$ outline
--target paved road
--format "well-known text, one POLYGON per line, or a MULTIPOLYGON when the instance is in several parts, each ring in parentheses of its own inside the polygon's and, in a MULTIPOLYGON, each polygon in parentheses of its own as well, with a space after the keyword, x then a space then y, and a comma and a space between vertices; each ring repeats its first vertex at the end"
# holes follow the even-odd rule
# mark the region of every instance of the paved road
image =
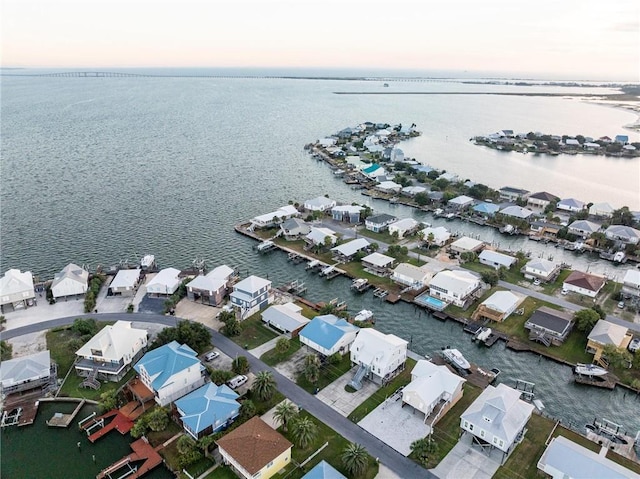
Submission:
MULTIPOLYGON (((309 412, 350 441, 358 443, 364 446, 372 456, 379 458, 380 462, 402 478, 438 478, 433 474, 399 453, 377 438, 350 421, 278 372, 250 354, 244 349, 226 337, 208 327, 211 334, 213 345, 232 358, 242 354, 247 358, 253 372, 266 370, 272 373, 278 385, 278 390, 300 407, 309 412)), ((180 318, 148 313, 99 313, 101 314, 79 315, 32 324, 2 332, 1 339, 6 340, 26 334, 32 333, 70 324, 78 317, 96 318, 102 321, 115 321, 120 320, 161 324, 173 327, 180 318)))

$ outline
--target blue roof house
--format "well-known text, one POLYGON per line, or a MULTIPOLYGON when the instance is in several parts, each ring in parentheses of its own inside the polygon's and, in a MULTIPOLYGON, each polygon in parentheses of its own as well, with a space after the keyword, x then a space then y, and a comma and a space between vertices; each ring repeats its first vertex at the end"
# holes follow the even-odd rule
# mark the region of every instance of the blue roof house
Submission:
POLYGON ((484 202, 476 205, 472 208, 475 213, 486 216, 494 216, 496 212, 498 212, 500 208, 498 205, 491 203, 484 202))
POLYGON ((204 436, 217 432, 226 428, 239 416, 240 404, 236 399, 240 396, 225 384, 218 386, 213 383, 208 383, 178 400, 175 404, 185 431, 196 440, 204 436))
POLYGON ((329 356, 337 352, 343 355, 347 353, 352 343, 353 343, 360 328, 332 314, 317 316, 300 332, 299 337, 301 343, 306 345, 317 352, 325 356, 329 356))
POLYGON ((348 479, 328 463, 324 460, 323 460, 302 477, 302 479, 348 479))
POLYGON ((156 402, 163 407, 205 384, 204 375, 205 368, 199 360, 195 351, 185 344, 180 344, 175 340, 156 349, 147 352, 134 367, 141 380, 154 394, 156 402))

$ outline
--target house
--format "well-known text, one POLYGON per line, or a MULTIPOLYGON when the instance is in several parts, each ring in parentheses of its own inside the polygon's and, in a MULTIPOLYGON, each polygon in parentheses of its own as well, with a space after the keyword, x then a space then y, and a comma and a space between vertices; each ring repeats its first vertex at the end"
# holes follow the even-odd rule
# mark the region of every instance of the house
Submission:
POLYGON ((366 271, 373 274, 384 277, 389 275, 390 271, 396 259, 385 255, 380 253, 375 252, 368 255, 362 259, 362 263, 365 270, 366 271))
POLYGON ((530 193, 529 191, 522 189, 507 186, 502 188, 498 191, 500 198, 509 201, 515 201, 519 200, 526 199, 530 193))
POLYGON ((609 203, 603 202, 601 203, 594 203, 589 209, 589 214, 593 216, 600 217, 610 218, 615 210, 609 203))
POLYGON ((336 353, 343 355, 348 352, 360 328, 334 315, 330 314, 315 317, 303 328, 299 335, 300 342, 323 356, 330 356, 336 353))
POLYGON ((391 162, 403 162, 405 158, 404 151, 397 147, 393 147, 390 153, 390 154, 389 158, 391 162))
POLYGON ((444 197, 444 192, 440 191, 428 191, 427 195, 429 199, 432 203, 440 203, 443 201, 444 197))
POLYGON ((640 240, 640 231, 631 227, 622 225, 611 225, 606 229, 604 233, 607 238, 616 241, 620 241, 626 244, 632 244, 637 245, 640 240))
POLYGON ((485 249, 480 253, 478 257, 480 263, 485 265, 490 266, 497 270, 503 267, 509 269, 518 261, 515 257, 494 251, 485 249))
POLYGON ((304 221, 298 218, 289 218, 280 224, 280 229, 284 237, 288 241, 293 241, 307 235, 311 230, 310 226, 304 221))
POLYGON ((408 186, 403 188, 402 187, 401 194, 402 194, 406 196, 413 197, 414 197, 418 194, 423 193, 425 193, 429 190, 425 187, 419 186, 408 186))
POLYGON ((348 262, 352 260, 355 255, 359 252, 364 250, 370 246, 370 244, 368 240, 364 238, 357 238, 336 247, 331 248, 335 259, 342 262, 348 262))
POLYGON ((310 211, 317 211, 324 212, 331 209, 337 205, 336 201, 335 201, 323 196, 321 196, 305 201, 303 206, 305 210, 310 211))
POLYGON ((77 374, 82 377, 89 377, 116 382, 120 381, 130 369, 132 364, 139 360, 146 349, 148 340, 147 330, 133 328, 131 321, 118 321, 111 325, 106 326, 75 352, 76 357, 75 368, 77 374))
POLYGON ((623 278, 622 294, 627 297, 640 298, 640 271, 633 269, 628 269, 623 278))
POLYGON ((438 273, 434 276, 429 284, 430 291, 429 294, 433 297, 437 298, 448 303, 452 303, 459 307, 466 307, 474 298, 474 294, 481 289, 481 283, 480 279, 468 271, 458 270, 452 271, 446 270, 438 273))
POLYGON ((166 268, 159 271, 146 285, 147 294, 154 296, 170 296, 177 290, 181 283, 180 270, 173 268, 166 268))
POLYGON ((385 214, 378 214, 366 218, 365 223, 365 228, 376 233, 381 232, 387 229, 389 225, 397 221, 397 218, 391 215, 385 214))
POLYGON ((574 322, 572 315, 553 309, 546 307, 540 307, 534 311, 530 317, 525 323, 524 328, 530 331, 530 339, 536 341, 540 342, 548 346, 552 344, 559 345, 563 343, 573 328, 574 322))
POLYGON ((534 221, 530 223, 530 231, 541 237, 551 238, 555 238, 560 230, 561 230, 562 226, 557 224, 544 221, 534 221))
POLYGON ((164 406, 200 387, 205 383, 204 373, 206 369, 197 358, 197 353, 186 344, 179 344, 176 340, 147 352, 133 367, 139 375, 141 382, 155 395, 155 400, 160 406, 164 406))
POLYGON ((448 173, 446 172, 441 174, 438 178, 449 182, 455 182, 459 181, 459 177, 456 174, 452 173, 448 173))
MULTIPOLYGON (((373 164, 366 167, 361 170, 362 174, 368 178, 374 180, 381 176, 385 176, 387 173, 384 168, 377 164, 373 164)), ((379 149, 382 151, 382 148, 379 149)))
POLYGON ((326 138, 319 139, 318 142, 321 146, 325 148, 336 145, 337 141, 337 139, 328 137, 326 138))
POLYGON ((495 215, 499 210, 501 206, 491 203, 483 202, 473 206, 472 210, 479 215, 487 217, 491 217, 495 215))
POLYGON ((412 218, 404 218, 393 223, 389 224, 388 229, 390 235, 397 235, 397 239, 402 239, 406 236, 416 231, 420 223, 412 218))
POLYGON ((568 199, 563 199, 559 201, 557 205, 557 209, 572 212, 578 212, 582 211, 585 207, 585 203, 579 200, 572 198, 566 198, 568 199))
POLYGON ((51 363, 50 350, 44 350, 30 355, 12 359, 4 360, 0 363, 0 392, 3 398, 11 394, 21 393, 39 388, 45 388, 50 386, 57 387, 57 369, 55 363, 51 363))
POLYGON ((384 384, 394 377, 397 371, 404 366, 407 356, 407 348, 408 342, 392 334, 384 334, 372 328, 365 328, 360 330, 356 338, 351 347, 351 362, 359 366, 363 373, 363 378, 367 378, 377 384, 384 384))
POLYGON ((596 223, 591 222, 586 220, 577 220, 568 225, 568 232, 571 234, 582 237, 584 239, 590 237, 594 233, 601 229, 601 225, 596 223))
POLYGON ((399 184, 392 181, 382 181, 374 188, 384 193, 394 194, 399 193, 402 189, 402 185, 399 184))
POLYGON ((82 268, 72 263, 71 263, 66 266, 58 273, 55 276, 51 286, 51 291, 53 295, 54 299, 73 297, 77 298, 82 296, 87 292, 89 273, 82 268))
POLYGON ((322 460, 307 473, 301 479, 348 479, 328 463, 324 460, 322 460))
POLYGON ((582 146, 584 150, 588 152, 592 152, 600 150, 602 148, 600 144, 598 143, 585 141, 582 146))
POLYGON ((615 144, 616 143, 620 143, 624 145, 626 145, 629 141, 629 139, 628 135, 616 135, 614 139, 615 144))
POLYGON ((238 314, 240 319, 245 319, 272 303, 274 299, 272 292, 272 282, 257 276, 252 275, 234 285, 233 291, 230 295, 231 303, 238 314))
POLYGON ((484 242, 469 237, 463 236, 450 244, 449 248, 454 252, 461 253, 476 253, 481 250, 482 250, 484 246, 484 242))
POLYGON ((402 285, 407 286, 415 290, 419 290, 428 285, 430 280, 437 271, 434 272, 432 268, 428 268, 429 263, 420 267, 407 263, 400 263, 393 271, 391 277, 392 281, 402 285))
POLYGON ((472 435, 475 441, 485 447, 495 448, 503 452, 502 464, 515 447, 523 438, 526 431, 525 427, 533 412, 534 406, 520 399, 521 392, 501 383, 496 387, 489 385, 464 412, 461 416, 461 425, 462 433, 472 435))
POLYGON ((474 199, 468 196, 464 195, 460 195, 448 201, 448 206, 456 210, 463 210, 473 205, 474 199))
POLYGON ((618 348, 626 349, 633 336, 626 327, 600 319, 595 325, 587 338, 586 352, 594 354, 594 362, 602 362, 604 347, 608 345, 612 345, 618 348))
POLYGON ((135 269, 120 269, 109 285, 108 291, 108 295, 119 296, 134 296, 137 290, 139 284, 141 272, 140 267, 135 269))
POLYGON ((434 171, 435 170, 431 167, 427 165, 420 165, 422 164, 419 165, 414 167, 414 168, 417 172, 421 172, 427 174, 432 171, 434 171))
POLYGON ((291 217, 300 216, 298 210, 292 205, 288 205, 278 209, 275 211, 254 217, 251 221, 251 228, 268 228, 276 225, 291 217))
POLYGON ((587 273, 579 271, 572 271, 570 275, 563 281, 563 289, 593 298, 597 295, 604 286, 606 282, 606 278, 602 276, 587 273))
POLYGON ((344 205, 342 206, 337 206, 331 209, 332 218, 337 221, 347 222, 351 224, 355 224, 360 223, 361 219, 360 219, 362 211, 366 208, 356 205, 344 205))
POLYGON ((534 212, 529 209, 514 205, 508 206, 500 210, 499 213, 500 214, 507 217, 514 218, 518 220, 528 220, 533 213, 534 212))
POLYGON ((424 416, 424 421, 430 428, 454 406, 463 397, 463 385, 466 380, 453 373, 444 365, 437 365, 427 360, 418 360, 411 373, 411 382, 402 389, 403 406, 407 404, 424 416))
POLYGON ((472 315, 472 319, 479 320, 489 319, 494 321, 501 322, 508 318, 518 307, 524 301, 525 297, 510 291, 497 291, 479 305, 472 315))
POLYGON ((299 331, 311 321, 300 313, 303 308, 291 302, 287 302, 289 303, 273 305, 263 311, 261 314, 262 321, 268 325, 289 335, 293 338, 298 336, 299 331))
POLYGON ((418 234, 422 236, 422 240, 426 242, 430 245, 435 245, 440 247, 444 245, 450 239, 451 235, 449 231, 445 227, 439 226, 441 227, 428 227, 424 229, 418 234))
POLYGON ((9 269, 0 280, 0 312, 5 312, 23 308, 35 304, 35 293, 32 273, 28 271, 22 272, 17 269, 9 269))
POLYGON ((546 477, 553 479, 605 478, 614 479, 640 479, 640 475, 607 458, 606 454, 599 454, 560 435, 552 438, 537 464, 537 468, 544 473, 546 477))
POLYGON ((337 240, 336 232, 328 228, 320 227, 311 227, 310 231, 305 237, 305 243, 310 246, 324 246, 328 243, 331 247, 336 244, 337 240))
POLYGON ((199 275, 187 284, 187 298, 191 301, 195 301, 214 306, 220 305, 225 297, 232 282, 238 274, 230 267, 226 265, 220 265, 205 275, 199 275))
POLYGON ((577 139, 573 138, 567 138, 564 143, 566 147, 573 149, 580 147, 580 143, 577 139))
POLYGON ((231 467, 238 476, 245 479, 269 479, 289 464, 291 460, 291 453, 292 443, 279 433, 273 429, 258 416, 255 416, 246 422, 216 441, 223 462, 231 467))
POLYGON ((526 264, 522 271, 526 279, 533 280, 537 279, 543 282, 553 281, 560 271, 560 266, 544 258, 535 258, 526 263, 526 264))
POLYGON ((195 441, 205 436, 225 429, 239 416, 240 404, 237 400, 239 395, 225 384, 219 386, 214 383, 208 383, 174 402, 184 429, 195 441))

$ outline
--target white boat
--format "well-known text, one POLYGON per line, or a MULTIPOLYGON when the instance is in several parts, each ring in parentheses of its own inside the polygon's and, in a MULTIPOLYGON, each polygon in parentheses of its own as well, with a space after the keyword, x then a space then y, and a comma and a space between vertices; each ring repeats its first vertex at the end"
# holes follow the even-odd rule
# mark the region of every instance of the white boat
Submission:
POLYGON ((459 350, 455 349, 444 349, 442 353, 446 359, 450 361, 454 365, 462 370, 466 370, 470 369, 470 364, 464 357, 459 350))
POLYGON ((592 364, 584 364, 578 363, 574 369, 574 373, 585 376, 605 376, 608 372, 607 370, 599 366, 592 364))
POLYGON ((365 291, 370 285, 369 284, 368 280, 363 278, 359 278, 352 281, 351 289, 353 289, 359 292, 365 291))
POLYGON ((489 338, 492 333, 492 329, 487 327, 483 327, 477 334, 475 338, 475 339, 479 341, 484 342, 489 338))
POLYGON ((373 312, 369 310, 362 310, 354 317, 354 321, 366 321, 371 320, 372 317, 373 319, 373 312))

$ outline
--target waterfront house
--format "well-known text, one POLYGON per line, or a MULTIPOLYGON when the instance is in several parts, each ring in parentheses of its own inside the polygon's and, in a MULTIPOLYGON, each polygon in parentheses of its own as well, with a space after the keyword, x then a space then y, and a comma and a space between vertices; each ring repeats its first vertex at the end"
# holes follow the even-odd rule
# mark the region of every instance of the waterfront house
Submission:
POLYGON ((51 286, 51 291, 54 299, 65 298, 77 298, 81 297, 87 292, 89 273, 82 268, 72 263, 70 263, 59 272, 55 276, 51 286))
POLYGON ((582 146, 585 151, 588 152, 597 152, 601 150, 602 146, 598 143, 585 141, 582 146))
POLYGON ((318 144, 323 147, 325 148, 336 145, 338 139, 334 138, 328 137, 327 138, 323 138, 319 140, 318 139, 318 144))
POLYGON ((159 271, 146 285, 146 290, 148 295, 157 297, 162 296, 170 296, 178 289, 181 283, 180 270, 173 268, 166 268, 159 271))
POLYGON ((519 220, 525 221, 529 219, 534 212, 530 210, 516 205, 512 205, 504 208, 499 211, 499 214, 509 218, 513 218, 519 220))
POLYGON ((310 321, 302 330, 299 335, 300 342, 321 355, 327 357, 337 353, 343 355, 349 352, 351 346, 355 339, 360 328, 348 322, 344 318, 339 318, 331 314, 317 316, 310 321))
POLYGON ((191 301, 195 301, 214 306, 220 305, 224 299, 232 282, 236 276, 235 271, 230 267, 226 265, 220 265, 205 275, 199 275, 187 284, 187 298, 191 301))
POLYGON ((483 249, 485 244, 481 241, 469 237, 463 236, 449 245, 451 251, 458 253, 476 253, 483 249))
POLYGON ((390 274, 390 269, 394 266, 395 258, 379 253, 375 252, 368 255, 361 260, 364 270, 378 276, 385 277, 390 274))
POLYGON ((426 242, 430 245, 435 245, 439 247, 443 246, 450 239, 451 235, 449 231, 444 227, 440 226, 438 227, 428 227, 422 230, 418 233, 422 235, 422 240, 426 242))
POLYGON ((139 375, 141 382, 155 395, 155 400, 160 406, 164 406, 200 387, 205 383, 205 373, 206 369, 197 358, 197 353, 186 344, 180 344, 176 341, 172 341, 148 352, 135 364, 134 368, 139 375))
POLYGON ((429 199, 432 203, 441 203, 444 199, 444 192, 440 191, 428 191, 427 195, 429 199))
POLYGON ((602 276, 587 273, 579 271, 572 271, 570 275, 564 280, 563 285, 564 290, 577 293, 588 297, 595 298, 596 296, 604 286, 606 282, 606 278, 602 276))
POLYGON ((615 144, 616 143, 619 143, 624 145, 628 144, 629 140, 629 136, 627 135, 616 135, 614 139, 615 144))
POLYGON ((402 188, 401 193, 403 195, 411 197, 415 197, 416 195, 421 193, 425 193, 429 191, 426 187, 420 186, 409 186, 402 188))
POLYGON ((640 272, 636 269, 631 269, 626 271, 623 280, 622 293, 625 297, 629 297, 636 298, 640 299, 640 272))
POLYGON ((607 143, 611 143, 613 141, 610 137, 606 136, 603 136, 598 139, 599 142, 607 143))
POLYGON ((12 359, 3 360, 0 364, 0 392, 3 398, 11 394, 22 393, 51 386, 57 387, 57 369, 55 363, 51 363, 50 350, 44 350, 33 354, 12 359))
POLYGON ((274 298, 272 290, 272 282, 254 275, 252 275, 234 285, 233 291, 230 295, 231 303, 236 311, 239 319, 243 320, 266 307, 273 302, 274 298))
POLYGON ((76 360, 74 365, 76 372, 79 376, 116 382, 120 381, 130 369, 132 364, 140 358, 146 349, 148 340, 148 330, 133 328, 131 321, 118 321, 111 325, 106 326, 75 352, 76 360))
POLYGON ((108 295, 119 296, 134 296, 137 290, 139 284, 141 273, 140 267, 135 269, 120 269, 109 285, 108 291, 108 295))
POLYGON ((544 258, 535 258, 527 262, 521 272, 523 273, 526 279, 533 280, 537 279, 543 282, 553 281, 560 271, 560 266, 544 258))
POLYGON ((605 237, 614 241, 619 241, 626 244, 632 244, 637 245, 640 240, 640 231, 631 227, 622 225, 611 225, 604 231, 605 237))
POLYGON ((501 188, 498 191, 500 198, 509 201, 514 201, 526 199, 530 193, 529 191, 522 189, 507 186, 501 188))
POLYGON ((429 427, 433 427, 463 396, 463 385, 466 380, 453 373, 444 365, 436 365, 429 361, 423 360, 418 360, 411 372, 411 382, 402 389, 402 397, 403 405, 409 405, 424 416, 424 421, 429 427))
POLYGON ((463 434, 468 434, 473 436, 475 442, 479 444, 484 448, 499 449, 502 453, 502 464, 517 445, 521 442, 526 432, 525 427, 533 412, 535 406, 520 399, 521 392, 502 383, 496 387, 489 385, 464 412, 461 416, 460 426, 463 434))
POLYGON ((534 311, 530 317, 525 323, 524 328, 530 331, 530 339, 539 342, 548 346, 552 344, 559 345, 563 343, 573 328, 574 323, 572 315, 547 307, 540 307, 534 311))
POLYGON ((304 201, 304 209, 308 211, 317 211, 324 212, 329 210, 337 205, 336 201, 332 200, 329 198, 322 196, 320 196, 315 198, 304 201))
POLYGON ((551 223, 544 221, 534 221, 530 223, 530 231, 538 236, 548 238, 555 238, 562 227, 562 226, 555 223, 551 223))
POLYGON ((327 243, 331 246, 336 245, 337 239, 336 232, 328 228, 320 227, 314 227, 312 226, 309 233, 305 237, 305 243, 311 247, 315 246, 319 246, 321 247, 327 245, 327 243))
POLYGON ((304 221, 298 218, 289 218, 280 224, 280 229, 285 240, 289 241, 293 241, 298 239, 307 235, 311 230, 310 226, 304 221))
POLYGON ((365 223, 365 228, 370 231, 378 233, 383 231, 387 229, 389 225, 397 221, 397 217, 387 214, 378 214, 366 218, 365 223))
POLYGON ((419 290, 428 285, 429 282, 435 273, 440 272, 439 268, 434 269, 428 266, 432 263, 428 263, 420 267, 407 263, 400 263, 393 271, 391 277, 392 281, 402 285, 407 286, 415 290, 419 290))
POLYGON ((537 467, 545 476, 554 479, 595 478, 640 479, 639 475, 630 470, 607 458, 606 454, 599 454, 560 435, 552 438, 538 462, 537 467))
POLYGON ((397 147, 393 147, 391 151, 389 156, 389 160, 392 162, 402 162, 405 160, 405 156, 403 150, 397 147))
POLYGON ((452 173, 448 173, 446 172, 441 174, 438 178, 438 180, 442 179, 451 183, 459 182, 459 178, 456 174, 452 173))
POLYGON ((369 241, 364 238, 357 238, 338 246, 331 248, 335 260, 341 262, 347 262, 352 261, 353 257, 358 253, 367 249, 370 245, 369 241))
POLYGON ((421 172, 427 174, 434 170, 433 168, 427 165, 424 165, 420 164, 414 167, 414 168, 417 172, 421 172))
POLYGON ((598 217, 610 218, 615 210, 610 204, 605 202, 595 203, 589 208, 589 214, 593 216, 598 217))
POLYGON ((322 460, 301 478, 303 479, 348 479, 328 463, 324 460, 322 460))
POLYGON ((239 395, 225 384, 219 386, 213 383, 208 383, 179 399, 174 403, 181 422, 185 431, 196 441, 203 437, 220 431, 227 428, 239 415, 240 409, 240 404, 237 400, 239 395))
POLYGON ((394 194, 399 193, 402 189, 402 185, 399 184, 392 181, 381 181, 377 186, 376 184, 375 189, 381 192, 390 194, 394 194))
POLYGON ((429 284, 429 294, 434 297, 451 304, 464 308, 476 297, 474 296, 481 288, 481 282, 479 278, 468 271, 458 270, 452 271, 446 270, 438 273, 433 277, 429 284))
POLYGON ((403 368, 407 357, 407 348, 408 342, 392 334, 384 334, 372 328, 365 328, 360 330, 356 338, 351 347, 350 353, 351 362, 361 367, 365 377, 377 384, 386 384, 389 380, 395 376, 399 369, 403 368))
POLYGON ((497 270, 503 267, 508 269, 512 266, 517 262, 516 258, 512 256, 491 250, 485 249, 480 253, 478 257, 480 263, 485 265, 490 266, 497 270))
POLYGON ((386 176, 387 173, 384 168, 377 164, 372 164, 362 169, 361 171, 364 176, 370 179, 375 180, 379 177, 386 176))
POLYGON ((299 211, 292 205, 287 205, 280 208, 275 211, 254 217, 251 221, 251 229, 260 228, 267 228, 272 227, 292 217, 299 216, 299 211))
POLYGON ((403 239, 407 235, 411 234, 417 230, 420 224, 420 223, 412 218, 405 218, 389 224, 388 229, 390 235, 396 234, 398 239, 403 239))
POLYGON ((483 202, 473 206, 472 210, 477 214, 486 217, 493 217, 499 210, 501 206, 491 203, 483 202))
POLYGON ((612 345, 618 348, 626 349, 633 336, 626 327, 601 319, 595 324, 587 339, 586 351, 594 355, 593 362, 608 366, 606 358, 603 360, 604 347, 608 345, 612 345))
POLYGON ((593 233, 597 232, 601 229, 601 225, 596 223, 585 220, 577 220, 568 225, 568 232, 571 234, 582 237, 584 239, 590 237, 593 233))
POLYGON ((292 443, 279 433, 273 429, 258 416, 255 416, 246 422, 216 441, 218 449, 224 463, 230 466, 233 471, 240 477, 246 479, 269 479, 290 464, 292 443))
POLYGON ((35 303, 35 292, 32 273, 29 271, 22 272, 17 269, 9 269, 0 280, 0 311, 4 313, 15 310, 25 308, 35 303))
POLYGON ((331 209, 332 218, 337 221, 348 222, 346 223, 355 224, 360 223, 361 219, 361 213, 365 208, 361 206, 355 205, 343 205, 337 206, 331 209))
POLYGON ((310 320, 301 314, 302 308, 291 301, 289 303, 273 305, 264 310, 261 314, 262 321, 266 324, 286 334, 291 338, 297 337, 301 329, 305 327, 310 321, 310 320))
POLYGON ((448 201, 448 206, 453 209, 460 211, 465 209, 473 205, 474 199, 468 196, 464 195, 460 195, 448 201))
POLYGON ((557 209, 565 211, 574 212, 578 212, 582 211, 585 207, 585 203, 579 200, 572 198, 567 198, 559 201, 557 205, 557 209))
POLYGON ((574 150, 580 147, 580 143, 577 139, 573 138, 568 138, 564 141, 564 145, 569 149, 574 149, 574 150))
POLYGON ((510 291, 497 291, 479 305, 472 315, 472 319, 477 320, 483 320, 488 319, 494 321, 501 322, 505 320, 517 309, 520 304, 524 301, 525 297, 510 291))

